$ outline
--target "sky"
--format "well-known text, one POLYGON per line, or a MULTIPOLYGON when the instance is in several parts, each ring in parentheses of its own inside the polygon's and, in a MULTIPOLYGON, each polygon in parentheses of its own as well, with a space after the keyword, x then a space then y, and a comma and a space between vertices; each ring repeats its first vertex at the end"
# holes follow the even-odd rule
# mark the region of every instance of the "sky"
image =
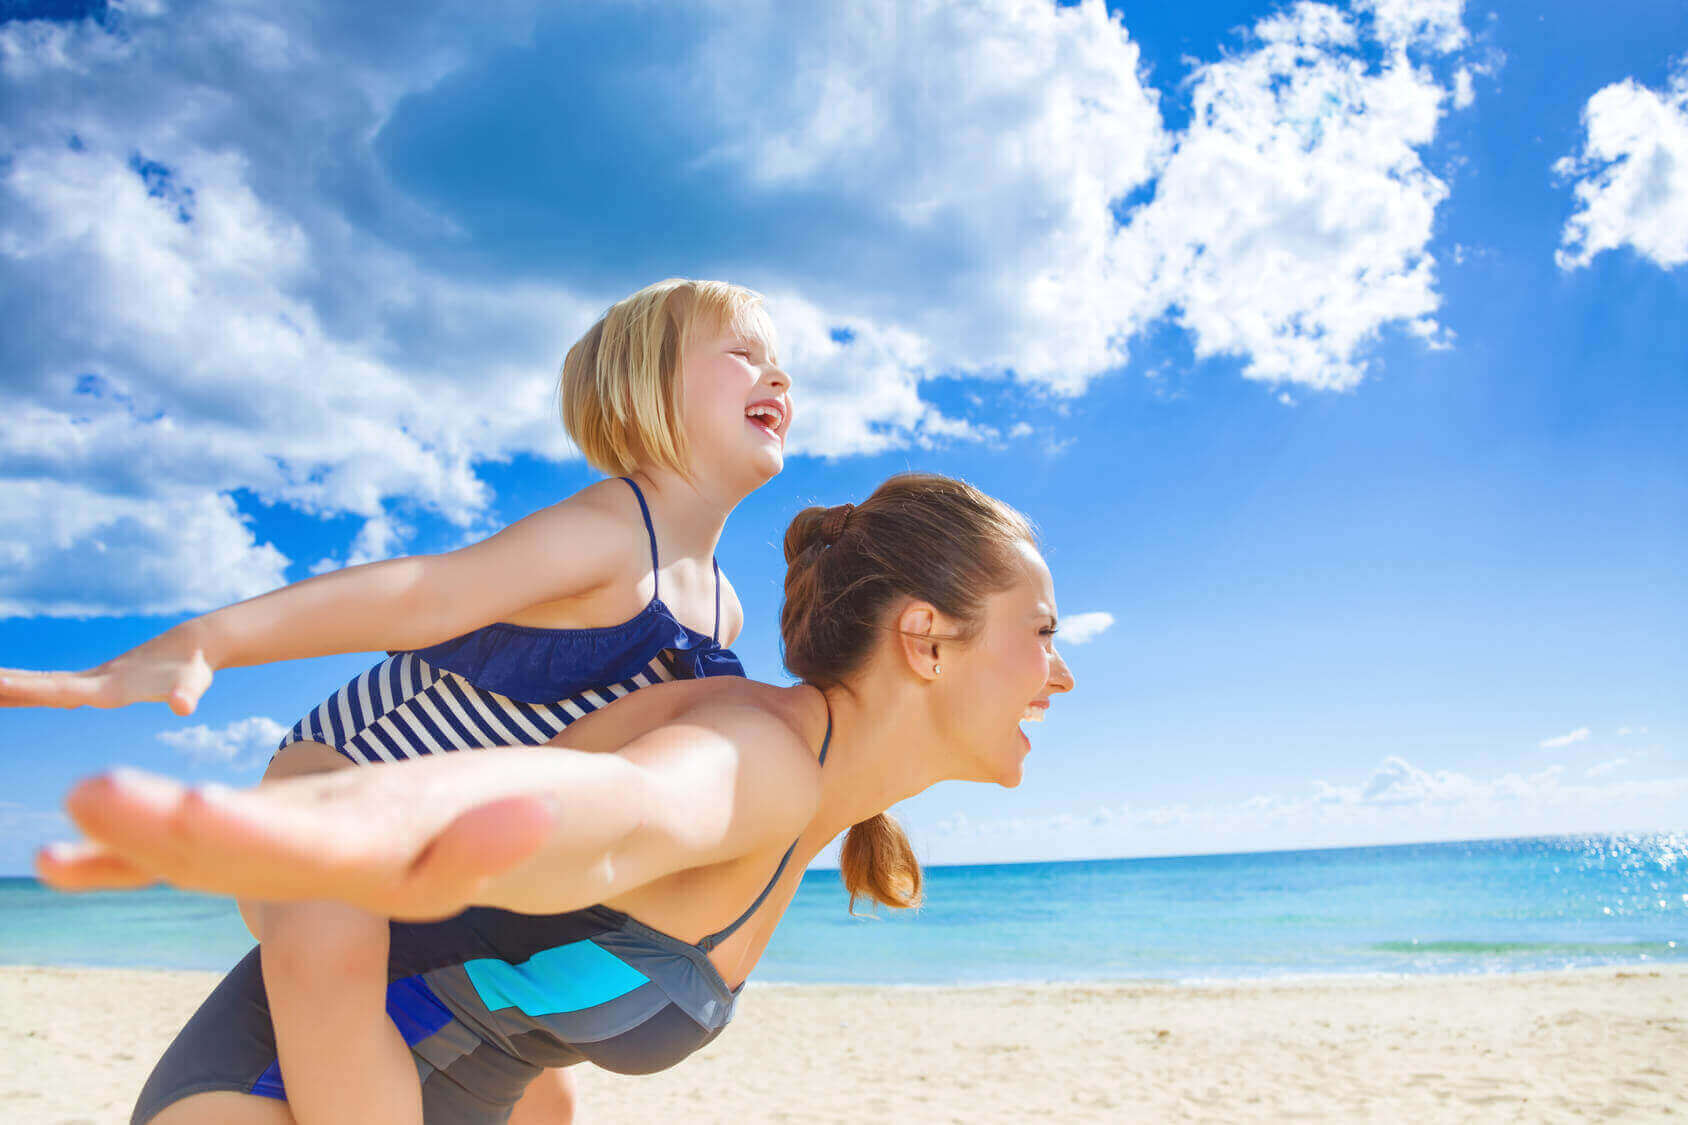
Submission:
MULTIPOLYGON (((1688 200, 1688 5, 1388 0, 1131 4, 906 0, 533 4, 510 0, 377 5, 2 0, 0 41, 0 665, 65 669, 95 664, 191 615, 339 565, 461 546, 594 480, 561 433, 552 396, 562 354, 608 304, 662 276, 722 277, 766 293, 799 410, 785 471, 739 507, 720 547, 748 615, 739 650, 753 676, 783 683, 777 632, 783 526, 803 505, 861 499, 887 474, 911 468, 961 475, 1025 511, 1040 525, 1077 686, 1038 728, 1020 788, 944 783, 898 808, 923 859, 949 863, 1241 851, 1553 833, 1688 829, 1688 200)), ((151 704, 113 712, 0 712, 0 873, 25 873, 34 846, 69 832, 56 807, 73 779, 117 763, 232 784, 255 781, 280 731, 372 660, 356 655, 223 672, 190 719, 151 704)))

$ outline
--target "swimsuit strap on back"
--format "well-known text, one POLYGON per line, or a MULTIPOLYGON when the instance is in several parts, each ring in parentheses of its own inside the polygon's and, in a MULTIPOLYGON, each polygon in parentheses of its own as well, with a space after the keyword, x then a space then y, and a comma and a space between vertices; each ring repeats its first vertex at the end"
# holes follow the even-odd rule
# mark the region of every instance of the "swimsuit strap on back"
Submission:
POLYGON ((715 620, 711 640, 718 642, 719 636, 721 605, 721 586, 720 569, 717 559, 711 558, 714 571, 715 587, 715 620))
POLYGON ((660 591, 659 558, 653 523, 646 500, 637 484, 629 477, 621 477, 632 489, 638 501, 649 538, 653 571, 653 601, 658 599, 660 591))
MULTIPOLYGON (((715 948, 745 923, 760 907, 779 881, 799 841, 794 841, 781 860, 772 878, 752 904, 733 922, 725 928, 707 936, 696 943, 697 947, 706 952, 715 948)), ((819 756, 818 764, 824 766, 832 732, 832 714, 828 705, 826 730, 819 756)))

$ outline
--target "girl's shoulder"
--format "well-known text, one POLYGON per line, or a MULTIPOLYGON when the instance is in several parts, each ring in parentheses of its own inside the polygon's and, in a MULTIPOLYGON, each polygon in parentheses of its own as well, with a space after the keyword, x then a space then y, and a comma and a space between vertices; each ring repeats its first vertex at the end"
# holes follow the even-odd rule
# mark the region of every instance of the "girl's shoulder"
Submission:
POLYGON ((717 690, 699 693, 671 719, 673 723, 706 729, 719 736, 719 748, 738 777, 738 789, 746 798, 741 807, 756 811, 776 835, 806 827, 819 800, 821 768, 818 756, 820 732, 807 730, 806 717, 782 698, 786 689, 750 681, 724 677, 707 681, 717 690))
POLYGON ((649 535, 636 496, 623 480, 609 479, 591 484, 571 495, 524 518, 518 525, 538 534, 552 546, 574 554, 597 556, 600 564, 615 573, 628 568, 648 567, 650 556, 649 535))
POLYGON ((724 647, 730 647, 737 642, 744 626, 744 611, 735 589, 724 569, 720 573, 721 595, 721 619, 720 642, 724 647))

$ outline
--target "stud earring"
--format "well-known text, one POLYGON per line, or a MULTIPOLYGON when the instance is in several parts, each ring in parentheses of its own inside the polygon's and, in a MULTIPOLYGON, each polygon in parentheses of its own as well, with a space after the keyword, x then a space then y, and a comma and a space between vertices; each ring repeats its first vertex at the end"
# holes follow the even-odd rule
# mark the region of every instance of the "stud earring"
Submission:
POLYGON ((937 675, 941 674, 942 670, 942 666, 939 664, 935 664, 933 670, 933 674, 937 675))

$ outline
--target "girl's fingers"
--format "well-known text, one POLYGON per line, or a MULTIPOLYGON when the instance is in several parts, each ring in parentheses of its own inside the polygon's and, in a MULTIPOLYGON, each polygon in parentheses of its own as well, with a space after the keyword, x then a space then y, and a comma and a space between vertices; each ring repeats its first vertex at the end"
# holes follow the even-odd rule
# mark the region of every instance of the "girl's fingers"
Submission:
POLYGON ((195 710, 201 691, 183 687, 179 687, 172 691, 167 700, 168 705, 174 714, 183 717, 190 716, 195 710))
POLYGON ((82 673, 52 672, 35 672, 9 669, 0 672, 0 706, 20 707, 27 706, 71 707, 87 705, 104 705, 105 678, 82 673))

